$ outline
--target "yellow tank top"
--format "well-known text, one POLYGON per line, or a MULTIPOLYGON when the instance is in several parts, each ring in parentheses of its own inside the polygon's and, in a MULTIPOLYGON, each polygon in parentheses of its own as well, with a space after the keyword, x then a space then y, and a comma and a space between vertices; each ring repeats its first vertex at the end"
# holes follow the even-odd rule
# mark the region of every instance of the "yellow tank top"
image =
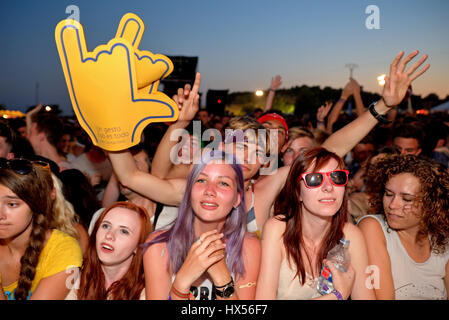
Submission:
MULTIPOLYGON (((41 280, 45 278, 56 274, 63 271, 67 271, 70 275, 70 268, 77 267, 81 267, 82 263, 82 252, 76 239, 60 231, 55 229, 52 233, 47 243, 44 247, 39 257, 39 261, 36 268, 36 272, 32 284, 30 292, 27 298, 28 299, 34 291, 41 280)), ((7 286, 2 286, 7 300, 15 300, 14 293, 19 282, 17 281, 7 286)))

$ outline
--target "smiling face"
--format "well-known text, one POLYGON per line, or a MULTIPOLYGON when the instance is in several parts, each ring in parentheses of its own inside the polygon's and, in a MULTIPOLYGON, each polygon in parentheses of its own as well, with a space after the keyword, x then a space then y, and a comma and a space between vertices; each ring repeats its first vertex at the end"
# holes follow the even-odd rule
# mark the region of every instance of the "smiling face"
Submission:
MULTIPOLYGON (((331 183, 330 177, 326 175, 321 186, 314 188, 307 188, 303 179, 300 182, 300 199, 302 202, 302 210, 303 214, 310 214, 322 217, 331 217, 338 212, 342 204, 345 191, 345 186, 336 186, 331 183)), ((340 169, 336 160, 330 159, 327 164, 313 171, 314 172, 328 172, 340 169)), ((311 168, 308 168, 304 173, 310 173, 312 172, 311 168)))
POLYGON ((32 228, 32 213, 30 207, 14 193, 8 188, 0 184, 0 239, 10 239, 19 235, 32 228))
POLYGON ((385 186, 385 191, 383 197, 383 205, 385 214, 389 225, 392 229, 399 230, 408 229, 419 226, 420 218, 420 206, 417 200, 421 186, 418 178, 409 173, 401 173, 390 178, 385 186))
POLYGON ((194 183, 191 192, 191 199, 193 211, 198 219, 204 222, 224 222, 232 209, 240 204, 240 197, 238 193, 236 173, 230 165, 214 162, 205 166, 194 183))
POLYGON ((138 245, 141 228, 141 221, 137 212, 126 208, 117 207, 110 210, 105 216, 98 229, 96 236, 96 249, 99 259, 103 265, 110 266, 117 266, 123 263, 131 262, 138 245))

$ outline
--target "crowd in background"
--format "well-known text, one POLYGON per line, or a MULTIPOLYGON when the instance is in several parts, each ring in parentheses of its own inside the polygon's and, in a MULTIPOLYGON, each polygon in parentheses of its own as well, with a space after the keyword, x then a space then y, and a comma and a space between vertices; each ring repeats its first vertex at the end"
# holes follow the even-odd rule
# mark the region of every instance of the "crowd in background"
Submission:
MULTIPOLYGON (((449 288, 449 174, 449 114, 445 112, 421 115, 398 111, 396 107, 404 98, 405 92, 388 87, 377 106, 390 108, 388 114, 375 118, 377 108, 373 101, 362 101, 359 84, 352 77, 342 90, 340 99, 317 106, 316 113, 299 117, 281 113, 271 108, 281 81, 279 76, 272 78, 265 107, 244 116, 221 114, 199 107, 197 97, 200 81, 198 75, 194 85, 180 89, 174 99, 182 109, 176 123, 152 123, 144 130, 140 144, 126 151, 110 154, 93 144, 74 117, 59 116, 38 106, 29 111, 24 118, 4 120, 0 124, 0 246, 2 258, 0 264, 0 299, 235 299, 447 299, 449 288), (170 133, 177 128, 185 128, 190 135, 177 155, 193 159, 195 146, 199 149, 210 141, 201 140, 206 129, 215 129, 226 143, 229 139, 225 130, 269 129, 277 132, 277 149, 268 152, 277 156, 279 168, 272 175, 260 175, 259 170, 264 164, 258 162, 237 164, 236 155, 217 151, 211 153, 198 164, 174 164, 167 160, 172 149, 181 141, 170 141, 170 133), (341 238, 350 239, 351 268, 343 273, 324 258, 341 238), (316 282, 324 264, 334 275, 335 291, 328 295, 319 295, 316 290, 316 282), (377 265, 379 278, 371 287, 366 285, 367 267, 377 265), (350 98, 355 102, 355 111, 351 116, 343 111, 350 98), (80 274, 72 287, 66 288, 67 278, 80 274), (195 132, 192 120, 201 122, 201 133, 195 132), (224 159, 229 159, 232 164, 223 166, 224 159)), ((244 157, 254 152, 267 152, 267 146, 244 140, 244 157)), ((397 80, 405 89, 422 71, 416 72, 417 66, 412 66, 406 80, 397 80)))

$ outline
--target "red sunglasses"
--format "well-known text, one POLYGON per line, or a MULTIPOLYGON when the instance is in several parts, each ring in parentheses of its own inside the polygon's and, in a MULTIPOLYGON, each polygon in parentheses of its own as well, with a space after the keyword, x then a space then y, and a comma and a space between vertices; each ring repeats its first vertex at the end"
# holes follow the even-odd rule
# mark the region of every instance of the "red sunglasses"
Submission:
POLYGON ((347 170, 333 170, 335 171, 325 172, 302 173, 298 179, 298 183, 303 180, 307 188, 316 188, 321 186, 324 182, 324 176, 327 175, 330 179, 331 183, 336 186, 344 186, 348 183, 348 179, 349 171, 347 170))

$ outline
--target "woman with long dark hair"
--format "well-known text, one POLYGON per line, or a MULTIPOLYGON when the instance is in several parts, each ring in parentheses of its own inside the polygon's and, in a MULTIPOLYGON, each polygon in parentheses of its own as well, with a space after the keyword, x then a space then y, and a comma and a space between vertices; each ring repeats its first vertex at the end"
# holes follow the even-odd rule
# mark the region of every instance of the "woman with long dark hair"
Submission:
POLYGON ((349 295, 353 299, 374 299, 374 292, 365 285, 365 271, 368 265, 368 259, 363 234, 352 224, 347 222, 347 215, 345 189, 348 179, 348 173, 341 158, 323 148, 314 148, 299 155, 291 167, 285 186, 275 201, 274 217, 267 221, 262 238, 262 259, 256 296, 257 299, 347 299, 349 295), (349 250, 351 261, 347 272, 341 272, 330 262, 325 260, 327 253, 343 238, 350 241, 349 250), (323 296, 317 290, 317 280, 324 263, 332 273, 334 292, 323 296))
POLYGON ((142 260, 142 249, 139 245, 143 244, 152 230, 152 226, 146 210, 129 202, 116 202, 103 211, 95 224, 84 258, 81 274, 79 289, 71 291, 67 299, 92 300, 132 300, 145 299, 145 284, 142 260))
MULTIPOLYGON (((148 240, 144 261, 147 299, 171 299, 175 300, 200 299, 253 299, 260 260, 260 247, 259 240, 246 231, 246 212, 245 208, 243 176, 242 170, 235 157, 217 151, 207 154, 193 168, 186 183, 184 196, 181 202, 178 217, 170 229, 153 233, 148 240)), ((159 184, 170 185, 166 180, 160 180, 159 184)))
POLYGON ((48 163, 19 159, 7 160, 1 157, 0 162, 0 288, 0 299, 16 300, 35 299, 46 299, 51 300, 64 299, 69 291, 66 284, 73 273, 82 265, 82 254, 77 240, 65 233, 51 227, 55 224, 54 207, 54 202, 51 196, 54 190, 52 178, 48 163))

